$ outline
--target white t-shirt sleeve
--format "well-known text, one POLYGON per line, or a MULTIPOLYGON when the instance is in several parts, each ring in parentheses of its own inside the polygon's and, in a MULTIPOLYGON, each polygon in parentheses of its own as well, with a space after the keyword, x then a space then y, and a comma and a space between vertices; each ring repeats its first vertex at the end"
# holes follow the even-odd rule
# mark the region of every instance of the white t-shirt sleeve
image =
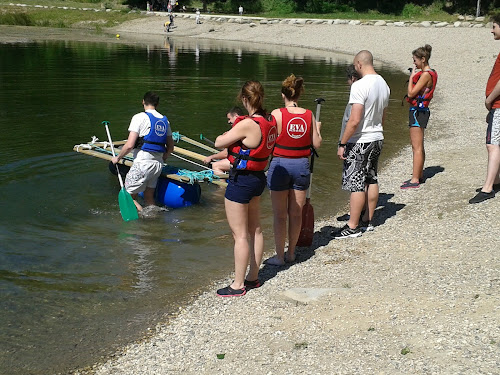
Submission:
POLYGON ((145 113, 138 113, 132 117, 128 130, 129 132, 132 131, 138 133, 141 138, 149 133, 150 123, 148 115, 145 113))
POLYGON ((352 84, 350 93, 349 104, 360 104, 365 105, 366 99, 366 95, 365 90, 363 90, 364 86, 363 86, 361 81, 357 81, 352 84))

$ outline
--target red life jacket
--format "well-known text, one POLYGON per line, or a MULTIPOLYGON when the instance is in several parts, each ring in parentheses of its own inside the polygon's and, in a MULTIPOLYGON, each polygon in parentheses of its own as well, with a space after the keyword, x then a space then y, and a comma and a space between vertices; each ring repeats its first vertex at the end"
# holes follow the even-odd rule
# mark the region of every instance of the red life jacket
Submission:
POLYGON ((233 124, 234 126, 244 119, 249 118, 256 122, 259 125, 261 133, 261 142, 256 148, 252 149, 247 148, 239 141, 228 147, 228 158, 233 168, 240 170, 263 171, 267 165, 268 159, 275 145, 277 134, 277 127, 276 120, 273 116, 269 115, 268 118, 243 116, 238 117, 233 124))
POLYGON ((436 70, 430 69, 425 71, 421 71, 415 74, 412 80, 414 86, 418 81, 423 73, 426 72, 430 74, 432 81, 432 85, 429 91, 425 92, 423 95, 419 95, 411 99, 407 97, 407 101, 414 107, 423 108, 427 108, 429 105, 429 103, 433 96, 437 82, 438 76, 436 70))
POLYGON ((273 156, 292 158, 296 158, 307 157, 311 155, 312 139, 311 133, 312 123, 312 111, 308 110, 302 114, 295 114, 291 113, 285 108, 280 109, 282 116, 282 129, 276 141, 275 148, 273 152, 273 156))

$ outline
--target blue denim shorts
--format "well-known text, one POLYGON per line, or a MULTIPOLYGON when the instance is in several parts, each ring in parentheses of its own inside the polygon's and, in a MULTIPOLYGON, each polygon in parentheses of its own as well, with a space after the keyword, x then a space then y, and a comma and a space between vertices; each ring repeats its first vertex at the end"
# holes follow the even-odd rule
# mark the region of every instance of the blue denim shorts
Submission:
POLYGON ((309 158, 293 158, 273 157, 272 161, 271 161, 267 176, 267 184, 269 189, 273 191, 296 190, 301 190, 299 191, 307 190, 310 184, 309 158))
POLYGON ((255 171, 237 170, 231 169, 229 173, 228 186, 226 187, 225 196, 228 200, 244 204, 248 204, 251 200, 254 197, 262 195, 266 185, 266 177, 263 171, 255 171))

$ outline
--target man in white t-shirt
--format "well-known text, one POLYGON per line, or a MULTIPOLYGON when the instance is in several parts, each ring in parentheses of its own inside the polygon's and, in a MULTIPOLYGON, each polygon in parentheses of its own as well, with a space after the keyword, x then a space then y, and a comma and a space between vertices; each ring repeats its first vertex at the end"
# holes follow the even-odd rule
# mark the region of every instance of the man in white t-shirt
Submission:
POLYGON ((174 149, 174 142, 172 136, 172 132, 167 117, 159 113, 156 109, 159 103, 159 96, 153 92, 147 92, 144 96, 142 103, 145 110, 133 116, 129 126, 129 137, 117 156, 111 160, 115 164, 126 155, 133 151, 134 162, 127 175, 125 181, 125 188, 132 196, 136 205, 138 210, 141 211, 142 207, 137 201, 137 194, 144 191, 144 199, 146 206, 155 205, 154 195, 157 182, 162 170, 163 163, 174 149))
POLYGON ((379 192, 377 176, 377 166, 383 143, 383 123, 385 115, 385 110, 389 102, 390 89, 384 79, 375 72, 373 65, 373 55, 368 51, 362 50, 355 57, 353 63, 356 70, 362 78, 353 83, 351 87, 349 102, 352 106, 350 116, 338 146, 338 155, 344 162, 342 181, 342 189, 350 191, 350 218, 348 222, 339 232, 333 233, 335 238, 342 238, 357 237, 361 235, 363 230, 374 229, 370 224, 378 201, 379 192), (365 212, 360 224, 360 217, 364 207, 365 212))
POLYGON ((241 16, 243 15, 243 7, 240 5, 238 9, 240 17, 241 16))

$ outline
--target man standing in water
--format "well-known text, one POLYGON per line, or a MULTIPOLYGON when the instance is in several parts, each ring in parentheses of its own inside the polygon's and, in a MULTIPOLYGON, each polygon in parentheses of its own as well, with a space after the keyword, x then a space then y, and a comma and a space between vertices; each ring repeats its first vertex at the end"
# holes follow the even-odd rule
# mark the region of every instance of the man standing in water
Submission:
POLYGON ((157 182, 162 170, 163 163, 174 149, 174 143, 169 122, 166 116, 159 113, 156 109, 159 103, 159 96, 153 92, 147 92, 144 96, 142 103, 145 110, 133 116, 129 128, 129 136, 126 143, 122 148, 118 156, 111 158, 114 165, 122 158, 133 150, 134 162, 126 176, 125 183, 125 189, 131 194, 138 211, 142 211, 142 207, 137 201, 137 194, 144 191, 144 198, 146 206, 155 205, 154 195, 157 182))
POLYGON ((338 157, 344 161, 342 181, 342 189, 350 191, 350 218, 347 224, 337 232, 331 234, 336 238, 360 237, 362 227, 368 228, 378 201, 379 192, 377 176, 377 166, 383 143, 383 125, 385 114, 385 110, 389 102, 390 89, 384 79, 375 72, 373 65, 373 57, 370 51, 363 50, 356 55, 353 62, 355 69, 362 78, 352 84, 349 101, 352 106, 350 116, 338 146, 338 157), (368 208, 365 212, 360 226, 360 215, 366 203, 368 208))
MULTIPOLYGON (((478 194, 468 201, 470 204, 479 203, 494 197, 496 192, 500 190, 500 94, 500 54, 499 52, 486 86, 486 95, 485 106, 489 112, 487 117, 486 146, 488 153, 487 175, 483 187, 479 189, 478 194)), ((492 17, 493 24, 492 29, 492 33, 495 40, 500 40, 500 14, 497 14, 492 17)))

